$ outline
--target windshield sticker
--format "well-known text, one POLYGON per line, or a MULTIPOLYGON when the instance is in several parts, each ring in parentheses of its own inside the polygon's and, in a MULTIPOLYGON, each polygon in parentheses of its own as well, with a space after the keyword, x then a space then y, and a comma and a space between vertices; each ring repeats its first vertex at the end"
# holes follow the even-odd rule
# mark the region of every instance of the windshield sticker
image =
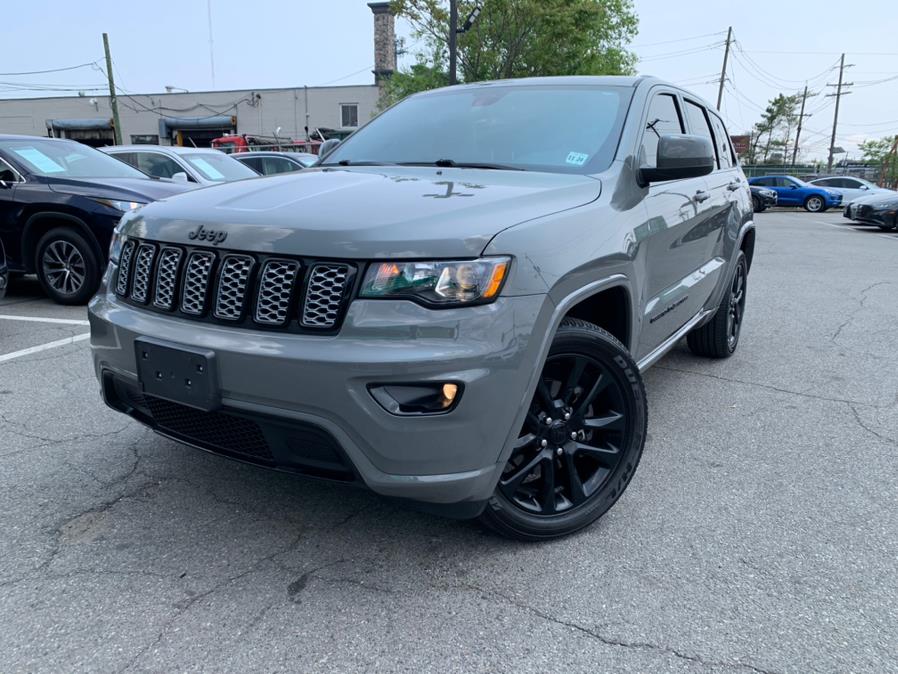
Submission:
POLYGON ((192 158, 191 163, 207 177, 211 180, 224 180, 225 176, 215 168, 206 160, 200 157, 192 158))
POLYGON ((570 152, 567 156, 566 163, 578 166, 581 166, 585 164, 588 158, 588 154, 581 153, 575 152, 570 152))
POLYGON ((64 172, 65 168, 36 148, 28 147, 12 150, 23 159, 31 164, 40 171, 44 173, 55 173, 64 172))

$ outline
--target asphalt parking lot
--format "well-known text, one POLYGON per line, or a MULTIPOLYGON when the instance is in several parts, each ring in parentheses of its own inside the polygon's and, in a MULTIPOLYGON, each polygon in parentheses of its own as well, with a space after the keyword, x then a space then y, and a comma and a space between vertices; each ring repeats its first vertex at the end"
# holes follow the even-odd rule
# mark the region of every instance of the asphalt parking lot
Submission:
POLYGON ((391 505, 362 490, 306 481, 210 456, 156 436, 102 405, 89 360, 84 308, 54 307, 27 278, 14 285, 0 312, 0 671, 282 671, 875 672, 898 671, 898 233, 848 226, 838 213, 773 212, 756 215, 758 240, 740 349, 723 363, 696 359, 682 346, 646 374, 650 433, 642 463, 627 493, 598 525, 565 540, 539 545, 504 542, 471 523, 439 519, 391 505))

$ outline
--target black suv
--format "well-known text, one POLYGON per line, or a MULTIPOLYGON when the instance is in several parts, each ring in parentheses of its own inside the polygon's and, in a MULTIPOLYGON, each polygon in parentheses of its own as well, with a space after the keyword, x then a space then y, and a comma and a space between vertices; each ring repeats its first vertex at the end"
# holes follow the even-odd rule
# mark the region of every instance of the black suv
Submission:
POLYGON ((107 251, 112 233, 122 214, 152 201, 188 190, 189 186, 157 180, 109 156, 75 141, 24 136, 0 135, 0 240, 4 244, 10 272, 36 273, 47 294, 60 304, 84 304, 96 291, 107 262, 107 251))

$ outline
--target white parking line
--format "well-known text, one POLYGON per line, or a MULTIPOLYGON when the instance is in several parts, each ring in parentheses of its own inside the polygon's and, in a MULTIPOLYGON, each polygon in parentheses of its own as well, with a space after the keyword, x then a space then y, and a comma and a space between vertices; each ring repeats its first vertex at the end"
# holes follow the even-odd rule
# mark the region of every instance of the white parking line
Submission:
POLYGON ((90 337, 90 333, 85 333, 74 336, 65 338, 51 342, 13 352, 6 354, 0 355, 0 363, 6 362, 18 358, 47 350, 71 344, 85 340, 90 337))
POLYGON ((89 326, 89 321, 85 320, 52 318, 46 317, 36 317, 0 314, 0 320, 5 320, 31 322, 39 322, 55 324, 89 326))

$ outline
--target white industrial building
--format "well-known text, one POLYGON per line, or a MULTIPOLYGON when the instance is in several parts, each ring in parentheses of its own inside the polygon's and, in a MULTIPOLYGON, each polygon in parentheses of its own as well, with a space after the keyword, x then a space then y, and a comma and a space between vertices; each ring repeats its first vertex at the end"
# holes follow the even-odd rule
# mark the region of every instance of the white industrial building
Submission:
MULTIPOLYGON (((393 18, 387 2, 373 2, 368 4, 374 15, 375 84, 366 85, 140 94, 117 93, 122 143, 208 146, 213 138, 232 133, 260 136, 276 136, 299 140, 307 138, 307 131, 318 128, 351 129, 369 120, 375 113, 379 96, 379 83, 391 75, 395 67, 395 39, 393 18)), ((0 100, 0 133, 73 138, 94 146, 114 144, 113 116, 109 96, 69 96, 0 100)))

